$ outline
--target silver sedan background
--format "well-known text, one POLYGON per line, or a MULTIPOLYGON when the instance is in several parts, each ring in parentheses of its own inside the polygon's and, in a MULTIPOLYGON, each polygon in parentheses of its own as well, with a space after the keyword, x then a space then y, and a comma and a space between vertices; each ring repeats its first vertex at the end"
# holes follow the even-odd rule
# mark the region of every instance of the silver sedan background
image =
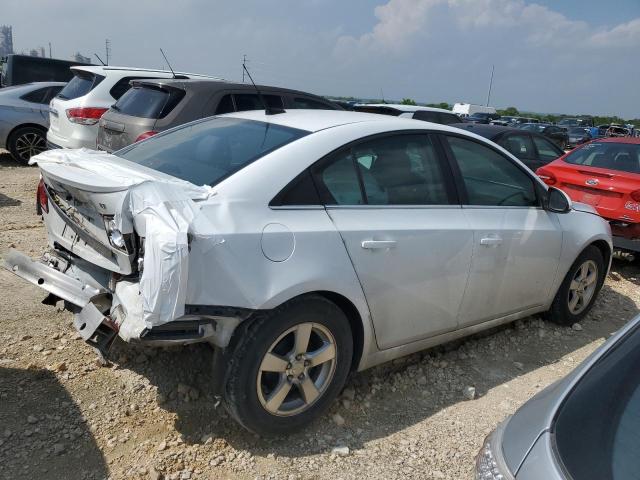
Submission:
POLYGON ((28 84, 0 89, 0 148, 4 148, 10 151, 14 159, 22 163, 26 163, 34 155, 46 150, 46 133, 49 126, 49 102, 62 88, 66 84, 63 82, 36 82, 28 84))
POLYGON ((531 480, 535 479, 556 480, 581 480, 602 479, 623 480, 640 478, 640 358, 640 316, 637 316, 598 349, 570 374, 537 394, 488 436, 477 458, 476 480, 531 480))

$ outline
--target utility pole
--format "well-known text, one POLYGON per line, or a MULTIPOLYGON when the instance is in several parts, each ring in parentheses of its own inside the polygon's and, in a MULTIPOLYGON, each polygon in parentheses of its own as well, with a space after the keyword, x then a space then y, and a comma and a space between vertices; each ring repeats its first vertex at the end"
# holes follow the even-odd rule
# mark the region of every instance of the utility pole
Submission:
POLYGON ((246 58, 246 54, 243 55, 242 70, 242 80, 243 84, 245 82, 245 78, 246 58))
POLYGON ((109 39, 105 39, 105 51, 106 61, 106 65, 109 65, 111 54, 111 43, 109 39))
POLYGON ((48 43, 49 49, 49 58, 52 58, 52 51, 51 42, 48 43))
POLYGON ((489 106, 493 79, 494 75, 494 69, 495 65, 492 65, 492 70, 491 74, 489 87, 488 92, 487 101, 486 106, 489 106))

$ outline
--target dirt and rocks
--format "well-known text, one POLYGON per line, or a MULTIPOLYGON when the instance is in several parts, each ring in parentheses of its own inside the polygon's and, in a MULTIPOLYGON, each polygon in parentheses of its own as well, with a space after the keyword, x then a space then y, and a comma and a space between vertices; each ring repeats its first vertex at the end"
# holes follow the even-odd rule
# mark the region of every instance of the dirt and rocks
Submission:
MULTIPOLYGON (((130 478, 153 479, 323 479, 385 478, 454 479, 471 478, 475 456, 486 434, 534 394, 570 371, 600 344, 637 313, 640 304, 639 271, 635 264, 617 260, 594 309, 581 324, 563 329, 533 317, 477 337, 419 354, 353 376, 329 413, 302 432, 285 438, 261 439, 236 426, 211 393, 211 351, 204 346, 170 349, 140 349, 117 343, 111 363, 105 367, 75 333, 69 313, 39 304, 44 293, 2 269, 0 278, 0 479, 117 479, 130 478)), ((0 257, 11 246, 38 257, 46 245, 45 231, 33 208, 38 169, 18 166, 5 154, 0 156, 0 257)))

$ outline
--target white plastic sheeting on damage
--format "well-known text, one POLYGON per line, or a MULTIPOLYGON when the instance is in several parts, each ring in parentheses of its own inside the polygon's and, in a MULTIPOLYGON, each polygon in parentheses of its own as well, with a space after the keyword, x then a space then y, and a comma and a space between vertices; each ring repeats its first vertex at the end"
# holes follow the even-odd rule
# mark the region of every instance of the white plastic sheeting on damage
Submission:
POLYGON ((113 155, 88 149, 70 150, 59 149, 45 152, 32 158, 31 163, 36 163, 49 171, 49 167, 56 164, 56 176, 62 180, 69 178, 89 180, 90 184, 109 189, 121 187, 128 190, 128 208, 115 215, 116 225, 121 227, 123 215, 130 215, 137 232, 145 232, 143 272, 140 279, 140 293, 142 297, 143 320, 147 327, 161 325, 184 315, 189 263, 189 252, 190 240, 206 240, 209 245, 217 244, 214 226, 201 212, 200 206, 195 200, 205 200, 213 194, 210 186, 196 186, 188 182, 150 170, 145 169, 113 155))

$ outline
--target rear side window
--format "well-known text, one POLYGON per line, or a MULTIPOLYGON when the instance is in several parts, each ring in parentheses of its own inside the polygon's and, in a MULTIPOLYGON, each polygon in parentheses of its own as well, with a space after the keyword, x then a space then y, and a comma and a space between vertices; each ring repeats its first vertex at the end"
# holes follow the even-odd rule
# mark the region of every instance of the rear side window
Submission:
POLYGON ((429 111, 419 111, 421 110, 414 112, 413 118, 419 120, 435 123, 440 123, 440 119, 437 112, 429 111))
POLYGON ((461 123, 462 121, 457 115, 448 113, 441 113, 443 112, 439 113, 440 121, 439 123, 446 125, 461 123))
POLYGON ((326 109, 334 110, 335 108, 329 104, 314 99, 299 97, 294 97, 292 103, 292 108, 297 109, 319 109, 328 110, 326 109))
POLYGON ((132 116, 146 118, 164 118, 167 114, 171 112, 184 96, 185 92, 180 89, 171 89, 167 90, 158 88, 145 87, 133 87, 121 97, 112 108, 121 113, 132 116))
POLYGON ((368 140, 338 152, 313 170, 320 194, 325 204, 350 205, 368 204, 373 205, 444 205, 450 203, 447 191, 441 161, 428 135, 407 134, 388 136, 368 140))
POLYGON ((235 111, 232 96, 231 94, 227 94, 222 97, 216 109, 215 114, 221 114, 230 113, 235 111))
POLYGON ((520 159, 531 159, 535 158, 534 147, 530 137, 528 135, 518 134, 510 134, 503 137, 499 142, 499 144, 516 157, 520 159))
MULTIPOLYGON (((264 106, 260 98, 257 94, 234 94, 237 111, 259 110, 263 110, 264 106)), ((276 108, 283 108, 283 102, 281 97, 276 95, 262 94, 263 99, 269 107, 276 108)))
POLYGON ((42 104, 44 103, 48 103, 47 98, 47 93, 49 90, 49 86, 44 88, 38 89, 28 93, 20 97, 23 100, 33 103, 38 103, 42 104))
POLYGON ((81 97, 87 94, 101 82, 106 77, 81 70, 74 71, 74 76, 60 92, 56 97, 65 100, 69 100, 81 97))
POLYGON ((533 140, 536 146, 540 160, 547 162, 547 163, 552 161, 561 156, 564 152, 560 148, 555 146, 552 142, 542 137, 534 136, 533 140))

